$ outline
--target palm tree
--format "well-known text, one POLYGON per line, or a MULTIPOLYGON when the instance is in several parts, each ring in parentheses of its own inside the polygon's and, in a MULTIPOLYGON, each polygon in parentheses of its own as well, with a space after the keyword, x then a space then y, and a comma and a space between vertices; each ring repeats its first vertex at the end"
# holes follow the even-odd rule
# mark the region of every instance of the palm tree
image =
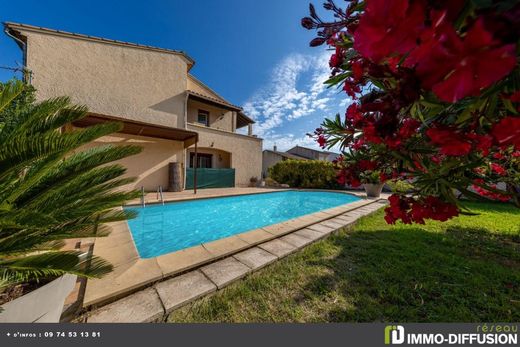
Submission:
POLYGON ((125 192, 114 188, 133 182, 133 178, 122 178, 126 168, 111 162, 140 152, 141 148, 134 146, 103 146, 77 151, 80 147, 98 138, 120 130, 122 125, 115 123, 106 123, 82 129, 64 131, 65 127, 74 121, 86 116, 86 107, 72 105, 68 97, 60 97, 20 107, 18 98, 27 86, 19 81, 11 81, 0 86, 0 292, 7 287, 15 284, 58 276, 67 273, 88 277, 99 277, 111 271, 113 267, 102 259, 94 257, 85 259, 76 251, 60 251, 64 239, 100 236, 107 234, 105 223, 123 220, 133 216, 119 208, 126 200, 137 197, 137 192, 125 192))

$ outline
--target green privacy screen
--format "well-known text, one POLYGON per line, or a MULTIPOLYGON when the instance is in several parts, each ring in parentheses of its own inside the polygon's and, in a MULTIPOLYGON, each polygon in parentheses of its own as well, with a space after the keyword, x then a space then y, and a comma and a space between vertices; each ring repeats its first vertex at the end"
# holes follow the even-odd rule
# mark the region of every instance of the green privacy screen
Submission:
MULTIPOLYGON (((214 188, 235 187, 235 169, 219 169, 197 168, 197 188, 203 189, 204 188, 214 188)), ((186 168, 186 189, 194 189, 194 168, 186 168)))

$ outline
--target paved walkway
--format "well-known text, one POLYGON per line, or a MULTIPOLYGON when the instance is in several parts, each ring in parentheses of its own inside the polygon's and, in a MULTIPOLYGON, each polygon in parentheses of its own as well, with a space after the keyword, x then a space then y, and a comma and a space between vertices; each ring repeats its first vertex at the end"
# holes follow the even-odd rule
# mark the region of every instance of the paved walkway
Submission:
POLYGON ((386 203, 386 199, 371 200, 370 203, 320 222, 300 229, 226 257, 222 259, 170 279, 157 283, 150 287, 137 292, 117 301, 92 311, 87 314, 82 320, 90 323, 113 322, 145 322, 162 321, 174 310, 194 300, 221 289, 230 284, 268 265, 273 262, 286 256, 341 229, 352 225, 360 218, 376 211, 386 203))

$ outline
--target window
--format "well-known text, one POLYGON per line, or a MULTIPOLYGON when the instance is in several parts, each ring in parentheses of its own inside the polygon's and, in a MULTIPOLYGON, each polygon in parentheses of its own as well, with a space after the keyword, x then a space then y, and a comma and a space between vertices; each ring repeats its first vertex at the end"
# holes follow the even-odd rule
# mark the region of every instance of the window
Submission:
MULTIPOLYGON (((198 153, 198 163, 197 167, 200 168, 212 168, 212 159, 213 155, 212 154, 198 153)), ((195 153, 191 152, 190 155, 190 168, 194 168, 195 157, 195 153)))
POLYGON ((208 111, 200 110, 199 109, 198 114, 197 122, 206 126, 209 126, 209 113, 208 111))

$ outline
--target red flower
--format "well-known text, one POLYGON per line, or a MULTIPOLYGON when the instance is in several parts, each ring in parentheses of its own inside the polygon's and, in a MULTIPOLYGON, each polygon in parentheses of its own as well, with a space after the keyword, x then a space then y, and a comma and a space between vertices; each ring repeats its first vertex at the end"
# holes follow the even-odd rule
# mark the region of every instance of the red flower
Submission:
POLYGON ((393 224, 400 219, 403 223, 408 224, 415 223, 424 224, 425 219, 429 219, 445 221, 460 214, 458 208, 454 205, 444 202, 438 198, 433 196, 428 196, 422 199, 417 200, 413 198, 399 196, 395 194, 389 197, 390 206, 385 209, 385 219, 389 224, 393 224))
POLYGON ((329 62, 329 66, 332 68, 337 68, 341 66, 343 62, 344 58, 343 49, 340 47, 336 47, 336 49, 335 53, 331 55, 329 62))
POLYGON ((491 163, 490 165, 492 170, 493 171, 499 175, 503 176, 507 175, 507 171, 500 165, 495 163, 491 163))
POLYGON ((516 62, 515 45, 513 44, 499 46, 495 43, 491 34, 485 30, 483 25, 482 20, 477 20, 467 34, 463 42, 455 54, 457 63, 452 74, 445 80, 435 85, 432 90, 441 100, 449 102, 455 102, 467 96, 478 96, 483 88, 487 87, 506 76, 514 69, 516 62))
POLYGON ((396 137, 392 137, 388 138, 388 137, 384 139, 384 143, 391 149, 398 149, 400 146, 402 142, 402 141, 400 138, 396 137))
POLYGON ((480 135, 472 133, 468 134, 467 133, 467 137, 472 140, 475 144, 475 148, 481 152, 483 156, 487 156, 491 147, 493 143, 493 138, 489 135, 480 135))
POLYGON ((361 149, 361 148, 364 144, 364 142, 363 138, 359 138, 353 143, 352 147, 354 150, 358 150, 361 149))
POLYGON ((432 162, 437 163, 435 164, 440 164, 445 157, 441 155, 435 155, 430 158, 432 162))
POLYGON ((520 91, 516 91, 516 92, 509 96, 509 100, 511 100, 513 102, 520 103, 520 91))
POLYGON ((346 115, 347 120, 351 122, 354 127, 359 127, 363 121, 363 116, 360 111, 359 113, 359 108, 357 104, 353 103, 347 108, 346 115))
MULTIPOLYGON (((481 186, 485 184, 484 180, 480 179, 476 179, 475 181, 474 179, 474 184, 472 187, 478 194, 486 197, 492 200, 495 200, 505 202, 509 201, 511 198, 506 192, 502 193, 496 192, 489 190, 488 190, 481 186)), ((497 189, 497 185, 492 184, 488 186, 493 189, 497 189)))
POLYGON ((325 135, 319 135, 317 141, 320 147, 323 148, 324 148, 326 144, 326 140, 324 136, 325 135))
POLYGON ((420 122, 416 120, 411 118, 408 118, 404 120, 402 125, 400 129, 399 130, 399 135, 402 139, 406 139, 412 136, 417 133, 417 130, 421 123, 420 122))
POLYGON ((360 93, 361 91, 361 89, 359 85, 350 80, 346 80, 348 81, 345 81, 343 89, 347 94, 348 95, 354 99, 358 98, 357 97, 356 93, 360 93))
POLYGON ((431 128, 426 131, 427 135, 435 145, 440 146, 441 150, 440 153, 450 156, 458 156, 467 155, 471 150, 471 143, 461 138, 459 134, 455 131, 451 129, 445 129, 431 128))
POLYGON ((362 159, 364 160, 360 160, 358 163, 359 168, 363 171, 370 170, 375 170, 377 167, 377 163, 373 161, 362 159))
POLYGON ((421 1, 395 0, 391 1, 385 0, 371 0, 367 2, 365 10, 359 21, 359 25, 354 33, 354 48, 365 57, 370 59, 376 63, 389 56, 393 53, 398 53, 403 54, 408 52, 416 46, 416 42, 421 29, 422 29, 425 17, 425 3, 421 1))
POLYGON ((360 81, 363 76, 363 66, 361 61, 357 60, 353 62, 352 61, 351 67, 353 75, 354 80, 358 82, 359 81, 360 81))
POLYGON ((377 133, 377 131, 374 124, 373 123, 369 123, 363 127, 363 135, 366 141, 374 143, 381 143, 383 142, 381 138, 377 133))
POLYGON ((485 30, 482 19, 477 20, 467 33, 463 41, 457 34, 452 25, 446 22, 446 12, 433 12, 433 27, 424 31, 421 36, 421 44, 406 58, 405 65, 410 67, 414 66, 424 88, 432 91, 442 100, 448 102, 455 102, 465 97, 479 95, 481 90, 501 79, 511 72, 516 65, 515 44, 502 45, 494 40, 492 34, 485 30))
POLYGON ((491 132, 499 146, 505 147, 507 146, 514 145, 516 149, 520 149, 520 117, 508 116, 510 117, 503 118, 501 121, 494 125, 491 132))

